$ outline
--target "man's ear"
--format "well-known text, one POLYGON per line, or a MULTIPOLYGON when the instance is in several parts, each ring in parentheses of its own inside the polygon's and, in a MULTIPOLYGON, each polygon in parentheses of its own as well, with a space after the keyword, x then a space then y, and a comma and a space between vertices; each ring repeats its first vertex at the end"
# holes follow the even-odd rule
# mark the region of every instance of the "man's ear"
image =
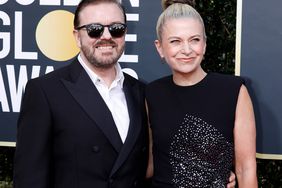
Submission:
POLYGON ((78 48, 81 48, 80 35, 78 31, 77 30, 73 30, 73 35, 74 37, 78 48))

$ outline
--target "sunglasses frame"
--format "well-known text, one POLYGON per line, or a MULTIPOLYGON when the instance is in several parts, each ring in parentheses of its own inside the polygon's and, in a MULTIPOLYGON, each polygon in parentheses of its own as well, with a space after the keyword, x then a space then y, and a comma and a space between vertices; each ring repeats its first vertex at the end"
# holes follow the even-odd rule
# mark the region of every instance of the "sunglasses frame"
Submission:
POLYGON ((93 23, 89 24, 83 25, 74 29, 79 30, 80 30, 85 28, 89 37, 92 38, 97 38, 101 37, 104 32, 105 27, 107 27, 109 32, 113 38, 118 38, 124 36, 126 32, 127 26, 126 24, 122 23, 113 23, 108 25, 104 25, 99 23, 93 23), (112 26, 117 26, 115 25, 120 26, 124 27, 121 29, 123 32, 121 36, 120 34, 118 35, 114 34, 115 30, 113 30, 112 26), (101 32, 96 36, 92 36, 91 33, 93 30, 92 28, 96 27, 94 26, 98 26, 102 28, 101 30, 96 30, 99 31, 101 32))

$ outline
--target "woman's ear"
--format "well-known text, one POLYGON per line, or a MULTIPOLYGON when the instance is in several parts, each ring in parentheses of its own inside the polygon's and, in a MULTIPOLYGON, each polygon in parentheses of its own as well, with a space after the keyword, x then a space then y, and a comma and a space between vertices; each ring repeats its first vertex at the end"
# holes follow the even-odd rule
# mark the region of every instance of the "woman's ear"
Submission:
POLYGON ((203 50, 203 55, 205 55, 207 43, 206 45, 206 42, 203 50))
POLYGON ((154 40, 155 46, 162 60, 164 57, 164 56, 161 43, 159 40, 155 40, 155 42, 154 40))

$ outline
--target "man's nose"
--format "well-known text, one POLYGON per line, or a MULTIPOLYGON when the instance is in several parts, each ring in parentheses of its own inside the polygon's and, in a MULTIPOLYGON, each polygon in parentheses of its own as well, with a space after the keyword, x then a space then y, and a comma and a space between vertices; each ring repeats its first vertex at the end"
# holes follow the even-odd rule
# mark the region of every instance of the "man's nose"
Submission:
POLYGON ((104 27, 104 30, 100 38, 103 39, 108 39, 112 38, 112 37, 109 31, 108 27, 104 27))

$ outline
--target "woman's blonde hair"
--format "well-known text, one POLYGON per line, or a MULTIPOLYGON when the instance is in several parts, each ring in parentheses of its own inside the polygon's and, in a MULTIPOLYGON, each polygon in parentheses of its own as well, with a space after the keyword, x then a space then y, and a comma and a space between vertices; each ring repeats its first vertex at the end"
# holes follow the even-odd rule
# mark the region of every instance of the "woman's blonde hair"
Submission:
POLYGON ((204 37, 206 40, 206 36, 204 23, 202 18, 200 15, 192 6, 195 6, 195 1, 191 0, 162 0, 162 5, 163 11, 161 15, 159 16, 156 27, 157 38, 161 41, 161 37, 163 32, 163 27, 167 20, 171 19, 184 18, 193 18, 197 20, 202 24, 203 28, 204 37))

